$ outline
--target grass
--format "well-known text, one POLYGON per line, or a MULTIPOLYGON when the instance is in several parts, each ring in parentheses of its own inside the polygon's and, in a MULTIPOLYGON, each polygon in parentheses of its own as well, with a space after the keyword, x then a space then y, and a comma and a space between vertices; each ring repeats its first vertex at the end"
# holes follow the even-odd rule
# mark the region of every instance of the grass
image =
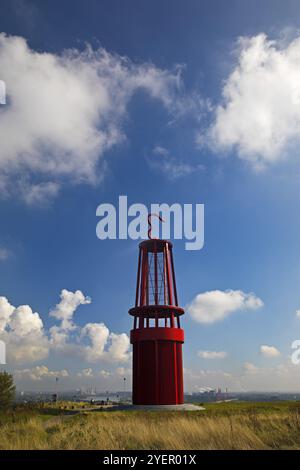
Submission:
POLYGON ((232 403, 206 404, 206 411, 198 412, 190 412, 102 411, 88 411, 79 406, 75 415, 67 413, 76 406, 71 404, 48 407, 39 407, 28 409, 21 408, 9 413, 0 413, 0 449, 144 449, 151 450, 162 449, 166 450, 187 449, 300 449, 300 402, 256 403, 230 402, 232 403))

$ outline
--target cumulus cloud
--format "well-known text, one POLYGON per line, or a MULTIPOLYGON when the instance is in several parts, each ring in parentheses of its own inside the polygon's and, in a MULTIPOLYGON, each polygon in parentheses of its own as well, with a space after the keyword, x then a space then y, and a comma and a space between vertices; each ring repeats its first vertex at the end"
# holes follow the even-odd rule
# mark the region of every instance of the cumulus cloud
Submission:
POLYGON ((51 182, 42 182, 37 184, 33 184, 27 183, 23 185, 20 185, 20 194, 23 199, 27 205, 32 206, 44 206, 49 202, 58 194, 60 187, 58 183, 50 181, 51 182))
MULTIPOLYGON (((263 33, 252 37, 241 37, 238 42, 238 62, 226 80, 222 91, 223 102, 216 107, 214 120, 206 137, 216 151, 226 151, 235 149, 241 159, 247 160, 256 167, 261 167, 286 157, 289 146, 300 143, 300 64, 299 60, 300 48, 300 38, 296 37, 287 42, 271 40, 263 33)), ((199 140, 203 141, 203 134, 199 140)))
POLYGON ((111 370, 101 369, 100 371, 96 371, 91 368, 88 368, 84 369, 76 374, 78 378, 95 379, 99 378, 101 379, 105 379, 122 377, 127 376, 125 377, 131 376, 132 370, 131 372, 131 368, 117 367, 116 368, 111 370))
POLYGON ((82 354, 85 359, 91 362, 94 362, 101 359, 112 362, 127 362, 130 358, 130 343, 128 335, 124 333, 118 334, 109 331, 109 329, 102 323, 87 323, 81 331, 81 337, 86 339, 90 342, 82 348, 82 354))
POLYGON ((116 374, 124 378, 124 376, 128 376, 129 374, 129 377, 132 373, 132 369, 131 368, 117 367, 115 373, 116 371, 116 374))
POLYGON ((63 289, 60 295, 61 300, 60 301, 53 310, 50 311, 50 316, 51 316, 61 321, 61 329, 66 330, 70 330, 74 329, 73 316, 75 312, 79 305, 89 304, 91 303, 91 299, 83 294, 80 290, 73 292, 63 289))
POLYGON ((300 318, 300 309, 296 310, 295 314, 296 312, 296 317, 299 318, 300 318))
POLYGON ((11 305, 6 297, 0 297, 0 339, 6 342, 8 362, 12 362, 21 363, 38 361, 47 357, 49 350, 48 339, 45 333, 42 320, 37 312, 33 312, 29 305, 22 305, 18 307, 11 305))
POLYGON ((104 370, 104 369, 100 371, 99 374, 100 377, 103 378, 107 379, 107 378, 111 377, 113 373, 110 371, 104 370))
POLYGON ((65 289, 63 289, 60 294, 61 300, 54 309, 49 312, 50 317, 54 317, 61 322, 54 325, 49 329, 50 345, 53 350, 60 353, 65 353, 74 354, 78 348, 78 345, 73 340, 72 333, 78 329, 77 325, 73 322, 73 316, 79 305, 90 303, 90 299, 85 297, 81 291, 72 292, 65 289))
MULTIPOLYGON (((35 175, 41 180, 34 184, 26 198, 28 204, 57 194, 62 178, 68 178, 73 181, 94 183, 102 178, 100 159, 108 149, 124 140, 123 123, 130 99, 137 90, 143 90, 152 98, 159 101, 169 113, 179 114, 185 111, 185 103, 181 96, 181 69, 177 67, 174 71, 162 70, 149 63, 136 64, 125 57, 110 53, 102 48, 94 50, 88 45, 83 52, 75 49, 64 51, 61 55, 31 50, 24 37, 8 36, 2 33, 0 37, 0 62, 1 78, 7 85, 7 105, 0 111, 0 139, 1 143, 0 174, 6 181, 8 188, 17 180, 13 177, 21 171, 23 175, 35 175)), ((22 185, 14 185, 22 192, 22 185)))
POLYGON ((103 357, 104 353, 104 349, 108 341, 110 332, 108 328, 102 323, 89 323, 84 326, 81 332, 81 338, 88 338, 90 344, 85 347, 83 351, 84 356, 90 361, 94 361, 99 360, 99 358, 103 357))
POLYGON ((252 363, 248 362, 244 364, 243 371, 239 379, 242 388, 246 390, 277 391, 281 391, 296 392, 299 388, 299 366, 293 365, 290 359, 273 367, 260 367, 252 363))
POLYGON ((187 310, 196 322, 210 324, 222 320, 234 312, 242 310, 255 310, 263 306, 263 301, 253 293, 245 293, 240 290, 228 290, 224 291, 217 290, 213 291, 208 291, 197 295, 187 307, 187 310))
POLYGON ((259 368, 257 366, 250 362, 245 362, 243 366, 243 370, 245 374, 256 374, 259 370, 259 368))
POLYGON ((73 316, 80 305, 86 305, 91 303, 91 299, 78 290, 74 292, 63 289, 60 295, 60 302, 50 312, 50 316, 59 322, 46 330, 39 313, 33 311, 29 304, 16 307, 10 304, 6 297, 0 297, 0 339, 6 343, 7 349, 8 363, 28 363, 40 361, 48 356, 51 352, 61 356, 67 354, 89 362, 103 361, 116 364, 126 362, 131 358, 129 337, 124 333, 117 333, 110 331, 104 323, 88 323, 81 327, 74 322, 73 316))
POLYGON ((6 297, 1 296, 0 299, 0 333, 3 333, 9 323, 9 320, 11 316, 15 309, 15 307, 11 305, 6 297))
POLYGON ((77 376, 80 378, 90 378, 94 377, 94 374, 92 369, 90 368, 86 368, 82 370, 83 371, 77 373, 77 376))
POLYGON ((196 369, 188 369, 184 368, 185 386, 185 390, 192 392, 199 392, 205 390, 215 389, 221 386, 223 389, 227 386, 231 390, 235 389, 236 383, 236 379, 232 374, 222 370, 196 369))
POLYGON ((210 351, 206 350, 201 351, 201 350, 197 352, 198 357, 205 359, 222 359, 226 357, 227 357, 227 353, 224 351, 210 351))
POLYGON ((76 324, 73 319, 74 313, 80 305, 86 305, 91 303, 90 297, 86 296, 79 290, 73 292, 63 289, 60 294, 61 299, 54 309, 50 311, 50 315, 60 321, 60 325, 55 325, 50 328, 50 343, 53 350, 63 353, 77 354, 89 362, 95 362, 101 359, 110 362, 125 362, 129 360, 130 356, 130 342, 128 336, 124 333, 118 334, 110 331, 104 323, 88 323, 81 327, 76 324))
POLYGON ((69 377, 69 373, 67 369, 59 370, 49 370, 49 368, 43 365, 41 366, 37 366, 33 368, 29 369, 16 370, 14 373, 14 377, 17 381, 27 379, 34 381, 40 381, 44 379, 44 378, 48 378, 57 377, 57 378, 64 377, 69 377))
POLYGON ((130 358, 131 356, 129 351, 130 349, 130 341, 128 335, 124 333, 119 334, 111 333, 110 336, 110 344, 108 349, 108 353, 112 360, 118 362, 127 362, 130 358))
POLYGON ((261 345, 260 347, 260 351, 262 355, 268 358, 271 358, 280 356, 281 354, 280 352, 276 347, 272 346, 265 345, 261 345))
POLYGON ((299 366, 292 364, 290 358, 284 362, 272 367, 261 367, 251 362, 245 362, 242 366, 241 370, 237 370, 227 371, 219 369, 209 370, 211 369, 184 369, 185 385, 185 390, 188 391, 200 392, 207 391, 221 387, 223 391, 226 387, 231 391, 236 391, 243 392, 247 391, 276 392, 297 392, 299 389, 299 366))

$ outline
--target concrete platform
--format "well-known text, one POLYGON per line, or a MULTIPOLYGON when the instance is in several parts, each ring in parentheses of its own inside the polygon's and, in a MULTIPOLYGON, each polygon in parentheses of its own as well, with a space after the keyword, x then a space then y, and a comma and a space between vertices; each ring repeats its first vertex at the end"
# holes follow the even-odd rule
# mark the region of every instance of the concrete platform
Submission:
POLYGON ((174 405, 121 405, 121 404, 114 408, 116 411, 116 409, 121 410, 128 410, 138 411, 136 410, 145 411, 202 411, 206 409, 202 406, 198 406, 194 404, 184 403, 186 404, 174 405))

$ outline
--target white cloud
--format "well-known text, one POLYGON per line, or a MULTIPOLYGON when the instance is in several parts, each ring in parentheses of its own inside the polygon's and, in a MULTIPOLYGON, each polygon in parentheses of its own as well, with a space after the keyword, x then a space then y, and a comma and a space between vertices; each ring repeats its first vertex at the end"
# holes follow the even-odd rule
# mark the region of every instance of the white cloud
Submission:
POLYGON ((78 372, 75 376, 81 381, 76 384, 81 386, 85 383, 92 383, 96 386, 103 387, 103 380, 105 380, 105 387, 112 386, 118 386, 119 390, 123 389, 124 384, 122 380, 125 377, 129 379, 131 378, 131 368, 117 367, 109 370, 105 369, 96 370, 91 368, 86 368, 78 372), (84 379, 84 382, 81 380, 84 379))
POLYGON ((77 376, 80 378, 93 378, 94 376, 93 370, 90 368, 86 368, 84 369, 80 372, 77 373, 77 376))
POLYGON ((79 327, 73 320, 74 313, 79 306, 91 303, 91 299, 83 294, 80 290, 73 292, 63 289, 60 296, 61 300, 54 309, 50 311, 50 315, 60 321, 60 325, 55 325, 50 328, 50 340, 51 348, 55 351, 80 356, 88 362, 95 362, 101 359, 110 362, 127 362, 130 358, 130 343, 128 335, 124 333, 118 334, 111 332, 104 323, 87 323, 83 327, 79 327))
MULTIPOLYGON (((299 60, 300 48, 300 38, 296 37, 287 42, 269 40, 265 34, 260 34, 256 36, 240 38, 238 44, 238 62, 226 81, 222 93, 224 102, 216 107, 214 121, 207 136, 216 151, 235 149, 239 157, 248 161, 256 167, 264 166, 286 157, 289 146, 300 142, 300 64, 299 60)), ((205 137, 200 136, 200 142, 205 137)))
POLYGON ((243 372, 239 379, 239 382, 244 390, 273 391, 280 391, 297 392, 299 389, 299 366, 293 365, 289 358, 283 363, 279 364, 274 367, 260 367, 248 362, 244 364, 243 372))
POLYGON ((50 311, 50 316, 51 316, 61 321, 60 329, 65 330, 70 330, 74 329, 73 316, 75 312, 79 305, 89 304, 91 303, 91 299, 83 294, 80 290, 73 292, 69 291, 66 289, 62 289, 60 296, 61 299, 54 309, 50 311))
POLYGON ((131 376, 132 372, 132 369, 131 368, 117 367, 116 370, 116 374, 124 378, 124 376, 131 376))
POLYGON ((105 360, 111 362, 127 362, 130 358, 130 343, 128 335, 124 333, 118 334, 109 331, 109 329, 102 323, 87 323, 81 331, 81 338, 88 338, 89 344, 82 347, 82 354, 85 359, 91 362, 94 362, 100 360, 105 360))
POLYGON ((108 353, 112 360, 118 362, 126 362, 129 360, 131 356, 129 351, 130 349, 130 341, 128 335, 124 333, 120 334, 111 333, 110 336, 110 340, 111 342, 108 351, 108 353))
POLYGON ((281 355, 280 351, 275 347, 274 346, 262 345, 261 344, 260 350, 261 354, 266 357, 269 358, 277 357, 281 355))
POLYGON ((37 312, 34 313, 29 305, 24 305, 17 307, 12 306, 5 297, 0 297, 0 339, 6 343, 7 349, 8 363, 12 362, 19 363, 34 362, 43 359, 48 356, 49 348, 48 339, 45 333, 42 320, 37 312))
POLYGON ((93 369, 89 368, 84 369, 78 373, 77 372, 77 377, 82 378, 92 379, 102 378, 106 379, 113 378, 115 379, 119 377, 126 378, 131 376, 132 370, 131 372, 131 368, 120 367, 116 367, 115 369, 110 370, 102 369, 99 371, 94 371, 93 369))
POLYGON ((99 373, 99 376, 103 378, 107 378, 106 379, 112 376, 112 372, 110 371, 105 370, 101 370, 99 373))
POLYGON ((78 290, 74 292, 63 289, 60 294, 61 299, 54 309, 50 311, 50 316, 58 320, 59 324, 54 325, 46 331, 39 313, 33 311, 29 305, 23 305, 16 308, 4 297, 0 297, 0 339, 6 343, 7 349, 8 363, 30 363, 39 361, 45 358, 52 352, 61 357, 66 354, 88 362, 103 361, 116 364, 127 362, 131 358, 129 337, 124 333, 118 334, 110 331, 104 323, 88 323, 81 327, 74 322, 73 317, 76 310, 80 305, 86 305, 91 303, 91 299, 78 290))
POLYGON ((137 90, 143 90, 160 103, 172 114, 180 114, 184 112, 187 105, 181 93, 181 68, 172 71, 158 69, 151 63, 135 64, 127 58, 115 54, 111 54, 102 48, 95 51, 89 46, 82 52, 75 49, 65 51, 61 55, 31 50, 23 37, 9 36, 2 33, 0 37, 0 62, 1 78, 7 85, 8 104, 0 112, 0 139, 1 143, 0 174, 4 180, 8 191, 14 188, 31 204, 57 194, 62 177, 77 182, 84 181, 94 183, 102 178, 99 161, 105 152, 125 138, 122 124, 126 115, 128 102, 137 90), (21 172, 27 183, 32 173, 41 179, 34 183, 28 194, 24 193, 22 183, 17 184, 15 176, 21 172))
POLYGON ((241 310, 255 310, 263 306, 263 301, 253 293, 245 293, 240 290, 228 290, 224 291, 216 290, 202 293, 197 295, 187 307, 187 310, 195 321, 202 323, 207 323, 207 324, 222 320, 226 317, 235 312, 241 310))
POLYGON ((4 331, 7 326, 9 322, 9 320, 12 314, 15 309, 15 307, 11 305, 6 297, 1 296, 0 299, 0 333, 4 332, 4 331))
POLYGON ((247 374, 256 374, 259 370, 259 368, 252 363, 250 362, 245 362, 243 366, 244 373, 247 374))
POLYGON ((84 326, 81 332, 81 337, 83 338, 88 337, 90 345, 85 346, 83 350, 83 354, 88 361, 96 361, 103 357, 104 353, 104 349, 107 344, 109 337, 110 332, 106 325, 102 323, 89 323, 84 326))
POLYGON ((36 184, 26 184, 20 187, 20 193, 23 199, 27 205, 32 206, 43 206, 49 202, 55 197, 56 197, 59 191, 60 187, 58 183, 49 181, 47 182, 43 182, 36 184))
POLYGON ((55 378, 59 379, 57 387, 59 393, 63 390, 67 390, 79 388, 83 389, 87 388, 86 392, 89 393, 90 388, 101 390, 124 390, 124 376, 128 381, 128 389, 131 378, 131 368, 118 367, 106 369, 99 369, 85 368, 77 372, 69 370, 65 368, 56 369, 52 369, 43 364, 32 368, 16 369, 13 373, 18 390, 27 390, 29 391, 36 390, 49 392, 49 389, 54 391, 55 378))
POLYGON ((287 392, 295 392, 299 391, 299 366, 294 366, 288 358, 286 361, 273 367, 260 367, 250 362, 244 362, 241 370, 235 368, 231 371, 227 371, 218 369, 184 369, 185 385, 185 391, 189 392, 193 391, 196 392, 220 388, 224 391, 226 387, 231 391, 242 392, 249 391, 274 392, 278 391, 287 392))
POLYGON ((299 318, 300 318, 300 310, 296 310, 295 314, 296 312, 296 317, 299 318))
POLYGON ((194 165, 185 161, 179 160, 171 156, 169 150, 164 147, 158 145, 153 148, 151 157, 148 158, 148 163, 151 168, 160 172, 164 174, 168 179, 172 180, 176 180, 182 177, 187 176, 193 173, 204 169, 205 167, 199 164, 194 165))
POLYGON ((220 387, 224 390, 225 387, 227 387, 231 390, 235 389, 236 381, 235 377, 231 374, 222 370, 196 369, 184 369, 185 387, 185 391, 196 392, 203 391, 203 389, 215 389, 220 387))
POLYGON ((24 380, 40 381, 45 378, 59 377, 69 377, 69 373, 67 369, 59 370, 49 370, 47 366, 41 365, 43 366, 37 366, 33 368, 29 369, 16 370, 14 373, 14 377, 17 381, 24 380))
POLYGON ((201 351, 201 350, 197 352, 198 357, 205 359, 222 359, 226 357, 227 357, 227 353, 224 351, 211 351, 205 350, 201 351))

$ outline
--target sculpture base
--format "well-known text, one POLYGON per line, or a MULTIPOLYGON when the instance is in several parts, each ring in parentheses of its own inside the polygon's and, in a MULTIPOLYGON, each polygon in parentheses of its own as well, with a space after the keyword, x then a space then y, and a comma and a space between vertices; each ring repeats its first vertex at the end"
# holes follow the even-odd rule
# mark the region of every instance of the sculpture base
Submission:
POLYGON ((184 333, 181 328, 165 327, 143 327, 145 328, 131 330, 131 342, 133 345, 133 375, 132 398, 134 404, 139 405, 159 405, 172 404, 176 405, 184 403, 183 375, 182 354, 182 344, 184 340, 184 333))
POLYGON ((148 411, 202 411, 206 409, 204 407, 189 403, 183 403, 185 404, 171 405, 119 405, 118 408, 119 410, 148 411))

